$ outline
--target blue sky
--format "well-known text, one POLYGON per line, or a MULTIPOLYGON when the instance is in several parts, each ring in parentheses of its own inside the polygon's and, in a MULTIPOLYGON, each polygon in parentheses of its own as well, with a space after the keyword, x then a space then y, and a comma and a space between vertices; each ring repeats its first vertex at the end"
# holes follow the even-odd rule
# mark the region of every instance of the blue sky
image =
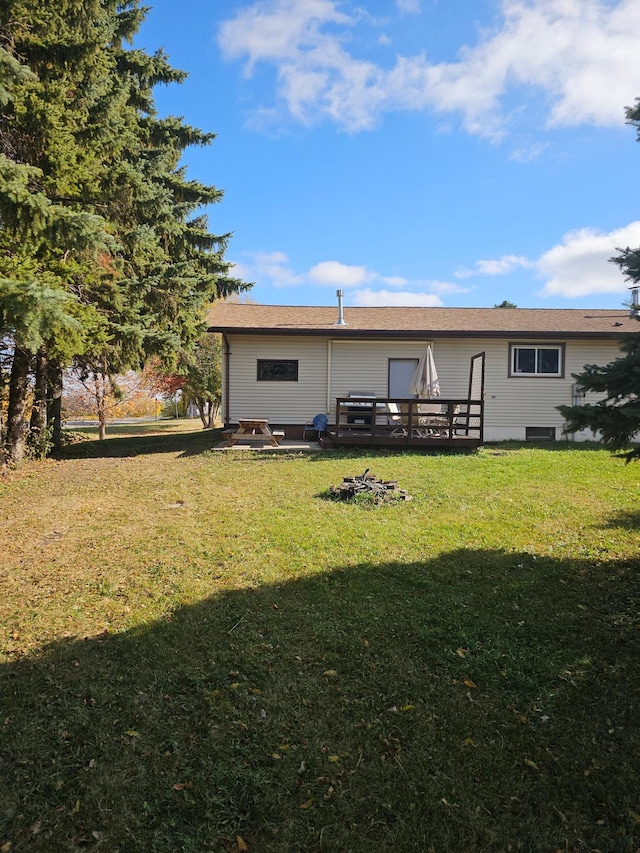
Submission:
POLYGON ((189 73, 186 83, 156 90, 157 108, 218 136, 211 147, 187 151, 188 175, 224 189, 223 201, 209 210, 211 230, 234 233, 227 254, 239 276, 255 283, 250 298, 264 304, 333 305, 337 287, 345 290, 345 305, 490 306, 507 298, 522 307, 617 307, 628 301, 628 287, 617 266, 606 262, 618 247, 640 247, 640 149, 635 129, 625 124, 624 108, 640 97, 640 3, 636 0, 331 0, 181 0, 150 0, 151 10, 136 43, 150 52, 163 47, 173 65, 189 73))

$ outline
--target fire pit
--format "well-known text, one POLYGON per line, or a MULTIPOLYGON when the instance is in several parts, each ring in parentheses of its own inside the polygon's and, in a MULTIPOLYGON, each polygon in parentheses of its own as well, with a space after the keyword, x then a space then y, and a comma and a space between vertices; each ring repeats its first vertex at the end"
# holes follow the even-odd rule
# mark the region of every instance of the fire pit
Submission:
POLYGON ((330 494, 337 500, 350 501, 360 497, 371 500, 376 503, 381 503, 385 501, 408 501, 412 498, 407 492, 399 488, 397 481, 383 481, 377 478, 366 469, 362 475, 351 477, 345 477, 340 485, 330 487, 330 494))

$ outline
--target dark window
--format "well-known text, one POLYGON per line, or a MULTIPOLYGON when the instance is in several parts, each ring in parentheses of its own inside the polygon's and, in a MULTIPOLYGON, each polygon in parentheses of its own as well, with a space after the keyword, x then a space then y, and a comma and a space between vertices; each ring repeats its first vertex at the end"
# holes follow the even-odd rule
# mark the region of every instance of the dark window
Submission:
POLYGON ((537 373, 554 374, 559 374, 559 352, 558 348, 546 349, 539 348, 538 353, 537 373))
POLYGON ((510 376, 550 376, 561 377, 563 373, 562 356, 563 349, 562 345, 546 346, 527 346, 511 345, 510 376))
POLYGON ((514 372, 519 374, 524 373, 536 373, 536 349, 514 348, 514 372))
POLYGON ((556 429, 553 427, 526 427, 526 441, 555 441, 556 437, 556 429))
POLYGON ((259 359, 257 362, 257 381, 289 381, 293 382, 298 381, 298 360, 277 360, 273 359, 265 360, 259 359))

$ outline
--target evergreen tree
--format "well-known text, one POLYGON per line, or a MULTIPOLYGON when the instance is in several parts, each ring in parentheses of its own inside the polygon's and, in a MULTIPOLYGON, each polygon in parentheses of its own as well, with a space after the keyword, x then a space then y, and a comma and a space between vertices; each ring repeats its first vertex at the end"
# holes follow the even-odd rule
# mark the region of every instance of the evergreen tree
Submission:
MULTIPOLYGON (((145 14, 138 1, 100 0, 6 0, 0 8, 0 194, 0 331, 12 337, 19 363, 13 396, 24 399, 25 377, 37 351, 39 368, 48 362, 53 387, 59 387, 60 368, 72 354, 83 369, 108 376, 142 364, 153 354, 172 364, 199 339, 205 305, 214 298, 243 289, 248 285, 230 277, 223 257, 227 236, 210 235, 200 207, 220 200, 219 190, 188 179, 179 164, 186 146, 209 144, 214 137, 189 127, 177 118, 158 119, 153 102, 154 85, 183 81, 185 74, 172 68, 161 50, 153 55, 128 47, 145 14), (79 320, 81 331, 67 322, 45 324, 51 337, 24 339, 23 327, 34 328, 34 311, 50 316, 47 301, 60 292, 70 318, 79 320), (24 285, 30 285, 30 315, 20 320, 16 295, 24 285), (39 295, 39 309, 32 301, 39 295)), ((11 461, 19 461, 22 451, 16 444, 24 432, 24 406, 15 406, 9 416, 23 421, 10 425, 8 445, 11 461)), ((42 430, 42 386, 39 382, 37 425, 42 430)))
MULTIPOLYGON (((634 284, 640 285, 640 248, 631 249, 627 248, 617 250, 621 253, 610 260, 619 266, 628 281, 630 281, 634 284)), ((637 134, 637 141, 640 141, 640 98, 637 98, 634 106, 626 109, 626 115, 627 123, 635 127, 637 134)))
MULTIPOLYGON (((0 331, 12 339, 14 355, 11 371, 7 431, 8 458, 16 465, 21 461, 27 424, 25 408, 29 373, 35 353, 39 352, 40 381, 50 348, 53 356, 67 360, 83 348, 83 332, 90 314, 96 320, 95 310, 73 292, 72 282, 79 277, 96 276, 98 254, 111 252, 113 244, 105 219, 82 203, 82 185, 90 171, 83 143, 76 136, 86 114, 87 87, 96 59, 96 38, 83 42, 78 33, 91 31, 87 17, 100 4, 66 3, 64 11, 74 22, 68 23, 58 3, 31 4, 9 0, 0 7, 1 65, 7 71, 0 93, 0 331)), ((42 399, 37 393, 39 415, 34 422, 40 434, 44 429, 42 399)))
MULTIPOLYGON (((628 336, 620 346, 625 355, 604 366, 586 365, 583 372, 574 376, 579 386, 584 390, 604 395, 602 400, 594 404, 557 407, 566 420, 565 432, 570 433, 585 429, 600 433, 605 446, 616 452, 627 449, 633 438, 640 430, 640 332, 628 336)), ((628 461, 640 458, 640 446, 623 454, 628 461)))
MULTIPOLYGON (((625 355, 604 366, 586 365, 583 372, 573 376, 584 391, 590 391, 604 395, 600 403, 577 406, 563 406, 557 407, 566 419, 565 432, 570 433, 584 429, 589 429, 600 433, 605 446, 616 452, 626 450, 623 456, 628 461, 640 459, 640 447, 628 450, 630 444, 640 431, 640 331, 626 337, 620 346, 625 355)), ((634 249, 619 249, 620 254, 610 259, 619 266, 628 281, 640 286, 640 248, 634 249)), ((640 99, 636 99, 635 106, 626 109, 627 122, 638 129, 638 141, 640 141, 640 99)))

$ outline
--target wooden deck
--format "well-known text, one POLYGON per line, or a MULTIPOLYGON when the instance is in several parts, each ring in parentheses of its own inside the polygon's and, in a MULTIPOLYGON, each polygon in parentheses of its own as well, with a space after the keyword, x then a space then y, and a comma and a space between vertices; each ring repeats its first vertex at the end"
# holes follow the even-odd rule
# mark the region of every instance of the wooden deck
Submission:
POLYGON ((334 425, 329 426, 325 437, 338 446, 420 447, 477 448, 483 444, 484 400, 438 398, 434 399, 412 399, 348 397, 336 399, 336 417, 334 425))

